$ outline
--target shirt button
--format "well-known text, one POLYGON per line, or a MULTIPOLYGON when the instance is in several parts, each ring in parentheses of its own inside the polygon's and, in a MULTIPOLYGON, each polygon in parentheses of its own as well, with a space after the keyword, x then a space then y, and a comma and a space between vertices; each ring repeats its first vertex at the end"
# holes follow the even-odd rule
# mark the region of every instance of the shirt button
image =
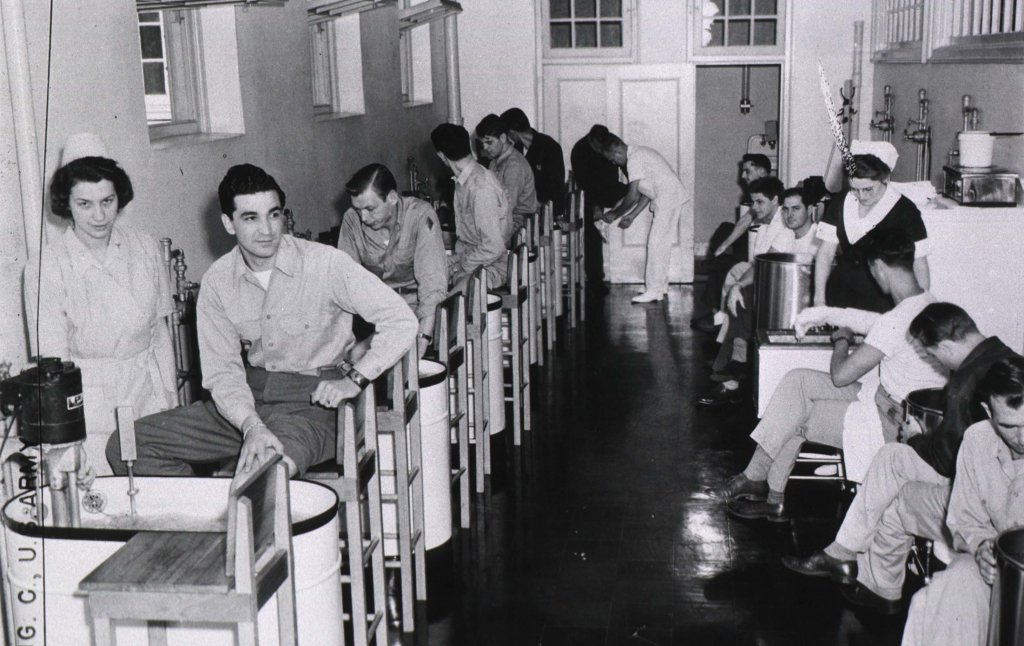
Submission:
POLYGON ((268 345, 268 347, 272 347, 274 346, 274 342, 269 342, 268 345))
POLYGON ((267 315, 267 319, 269 322, 270 318, 270 316, 268 313, 267 315))

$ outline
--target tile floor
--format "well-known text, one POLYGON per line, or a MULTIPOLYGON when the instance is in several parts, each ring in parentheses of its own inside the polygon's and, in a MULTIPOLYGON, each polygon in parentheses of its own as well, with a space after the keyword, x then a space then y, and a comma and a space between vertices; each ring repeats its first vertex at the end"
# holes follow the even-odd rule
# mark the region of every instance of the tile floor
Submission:
POLYGON ((694 406, 695 395, 710 386, 704 363, 715 350, 710 335, 692 332, 688 326, 692 296, 690 287, 674 288, 666 304, 631 306, 629 286, 621 286, 591 306, 585 329, 561 340, 551 362, 535 374, 535 426, 522 447, 508 452, 507 474, 474 500, 474 526, 453 538, 455 587, 449 591, 431 591, 429 625, 394 643, 485 646, 752 645, 898 645, 905 615, 885 619, 846 607, 833 583, 793 575, 779 564, 781 554, 806 553, 829 542, 838 524, 841 496, 835 484, 795 483, 787 493, 793 519, 788 525, 741 521, 728 517, 722 503, 708 497, 705 490, 743 467, 753 448, 748 435, 754 424, 752 404, 707 411, 694 406))

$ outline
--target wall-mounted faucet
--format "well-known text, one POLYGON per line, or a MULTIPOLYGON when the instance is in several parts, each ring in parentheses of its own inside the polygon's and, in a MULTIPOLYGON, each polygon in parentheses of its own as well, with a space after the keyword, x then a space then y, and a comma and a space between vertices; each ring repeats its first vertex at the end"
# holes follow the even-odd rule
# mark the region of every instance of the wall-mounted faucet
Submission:
POLYGON ((870 123, 870 128, 882 131, 882 141, 891 142, 892 134, 895 129, 895 118, 894 113, 895 97, 892 91, 891 85, 884 85, 883 108, 881 111, 875 110, 875 117, 870 123))
POLYGON ((909 119, 904 132, 904 139, 917 144, 917 150, 915 170, 915 180, 924 181, 930 180, 931 150, 931 128, 928 124, 929 102, 925 88, 918 91, 919 103, 919 114, 917 119, 909 119), (907 130, 911 127, 915 127, 913 131, 907 130))
POLYGON ((412 155, 407 158, 407 170, 409 186, 409 192, 414 195, 419 197, 428 196, 430 192, 430 182, 429 178, 420 178, 417 163, 412 155))

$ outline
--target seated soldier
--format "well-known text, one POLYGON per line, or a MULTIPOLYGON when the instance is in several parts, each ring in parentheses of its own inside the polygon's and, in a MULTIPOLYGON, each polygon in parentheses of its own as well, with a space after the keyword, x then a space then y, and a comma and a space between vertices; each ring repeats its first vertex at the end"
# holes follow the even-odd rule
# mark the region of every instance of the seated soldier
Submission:
MULTIPOLYGON (((901 229, 875 233, 864 246, 870 270, 881 289, 898 304, 886 314, 865 313, 860 322, 849 321, 865 334, 864 343, 851 352, 854 330, 844 326, 833 333, 833 349, 829 373, 806 369, 790 370, 775 390, 763 417, 751 436, 758 445, 745 471, 731 478, 717 493, 728 500, 728 512, 741 518, 765 518, 775 521, 784 521, 784 490, 803 443, 808 440, 839 448, 855 444, 863 451, 875 451, 883 443, 897 440, 897 420, 902 414, 902 402, 910 391, 944 385, 945 371, 910 342, 906 336, 911 320, 935 298, 920 287, 913 272, 914 244, 901 229), (877 368, 881 380, 874 392, 862 387, 858 380, 877 368), (851 426, 844 422, 853 411, 865 422, 851 426)), ((798 327, 825 323, 842 324, 857 317, 830 308, 808 308, 798 317, 798 327)))
POLYGON ((503 286, 507 279, 507 255, 505 241, 509 239, 512 224, 510 200, 500 182, 494 174, 479 164, 472 155, 468 132, 461 126, 446 123, 438 126, 431 132, 431 140, 439 157, 455 175, 454 205, 457 239, 453 255, 448 258, 449 281, 457 290, 478 267, 483 267, 486 273, 489 288, 503 286))
POLYGON ((566 196, 564 155, 560 144, 550 136, 532 128, 529 119, 521 109, 513 107, 503 112, 500 117, 507 127, 511 138, 516 145, 516 149, 523 154, 533 170, 537 197, 540 202, 551 202, 555 219, 564 215, 566 196))
MULTIPOLYGON (((213 400, 144 417, 135 423, 138 456, 134 470, 137 475, 193 475, 194 464, 223 464, 237 457, 240 470, 248 472, 276 453, 283 456, 292 476, 303 474, 309 467, 335 457, 336 407, 352 398, 413 346, 417 320, 401 297, 347 255, 328 246, 283 235, 285 194, 272 176, 256 166, 245 164, 231 167, 218 187, 222 225, 238 242, 234 249, 215 261, 203 277, 197 305, 198 342, 204 387, 210 391, 213 400), (353 345, 352 314, 357 314, 376 327, 369 350, 344 374, 337 368, 353 345)), ((106 456, 115 474, 126 474, 116 432, 107 444, 106 456)))
POLYGON ((1019 503, 1024 495, 1024 357, 1003 358, 993 365, 979 383, 982 403, 989 418, 971 426, 965 433, 957 458, 955 478, 949 500, 946 522, 959 552, 946 570, 935 575, 932 582, 914 595, 903 635, 903 646, 929 646, 937 644, 954 644, 958 646, 983 646, 987 644, 992 586, 996 578, 995 540, 1001 532, 1024 525, 1024 505, 1019 503))
POLYGON ((969 315, 958 306, 948 303, 932 303, 924 308, 910 324, 909 333, 930 356, 952 372, 945 390, 942 422, 929 433, 920 433, 918 429, 903 429, 900 443, 887 444, 878 451, 847 513, 834 542, 806 558, 783 557, 783 564, 792 571, 811 576, 829 577, 840 583, 857 585, 843 589, 844 596, 853 603, 887 614, 899 612, 907 558, 914 535, 945 542, 945 514, 958 451, 966 428, 985 418, 977 393, 977 384, 993 364, 1016 354, 997 338, 982 335, 969 315))
MULTIPOLYGON (((742 274, 729 289, 725 301, 729 318, 725 337, 712 367, 711 379, 721 383, 706 395, 698 399, 699 405, 714 406, 736 401, 740 382, 746 370, 748 349, 754 332, 753 312, 754 302, 754 266, 750 263, 740 263, 736 267, 747 266, 742 274)), ((755 251, 768 245, 767 252, 800 254, 812 259, 818 243, 815 233, 816 226, 811 220, 808 207, 813 205, 803 191, 797 188, 788 189, 779 195, 776 191, 781 183, 773 177, 763 180, 756 180, 752 185, 753 210, 760 219, 760 214, 770 210, 773 223, 777 221, 785 224, 785 229, 778 231, 767 226, 761 227, 755 234, 755 251)))
POLYGON ((356 172, 344 187, 353 205, 343 216, 338 246, 402 296, 413 310, 419 321, 418 352, 421 357, 432 339, 436 306, 443 301, 447 293, 447 262, 437 216, 430 204, 418 198, 399 195, 395 178, 388 168, 381 164, 371 164, 356 172))
POLYGON ((475 129, 476 136, 480 139, 484 153, 490 160, 488 167, 500 181, 512 205, 512 226, 505 242, 510 247, 516 234, 524 225, 525 219, 535 216, 538 210, 538 202, 533 172, 528 161, 515 147, 504 121, 494 114, 488 114, 475 129))
POLYGON ((754 153, 743 154, 740 164, 740 185, 744 191, 740 206, 740 218, 734 223, 725 221, 719 225, 711 237, 707 256, 701 265, 701 271, 706 275, 706 282, 695 300, 695 311, 690 323, 692 328, 711 332, 716 325, 711 316, 719 312, 720 296, 727 275, 734 265, 747 260, 748 245, 746 237, 747 231, 757 216, 751 209, 750 185, 758 179, 770 176, 772 163, 766 155, 754 153))

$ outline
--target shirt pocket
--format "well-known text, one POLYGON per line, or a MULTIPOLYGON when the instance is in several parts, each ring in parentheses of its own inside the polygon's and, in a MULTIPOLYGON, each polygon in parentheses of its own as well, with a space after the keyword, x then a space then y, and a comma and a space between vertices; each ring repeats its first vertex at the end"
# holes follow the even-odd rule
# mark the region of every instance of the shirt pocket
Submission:
POLYGON ((281 319, 280 325, 281 331, 290 337, 295 337, 308 334, 320 333, 330 328, 334 319, 334 313, 326 309, 319 309, 313 311, 299 312, 281 319))

